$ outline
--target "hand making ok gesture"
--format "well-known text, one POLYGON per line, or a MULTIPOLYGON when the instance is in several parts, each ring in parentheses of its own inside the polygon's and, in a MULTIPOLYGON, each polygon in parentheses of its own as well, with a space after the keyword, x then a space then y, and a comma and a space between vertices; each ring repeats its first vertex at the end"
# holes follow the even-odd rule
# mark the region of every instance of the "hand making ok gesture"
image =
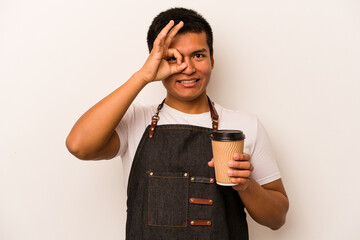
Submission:
POLYGON ((177 49, 170 47, 172 41, 175 36, 184 24, 181 20, 175 27, 174 24, 175 24, 172 19, 162 30, 158 35, 153 44, 153 48, 143 67, 139 70, 145 83, 149 83, 153 81, 157 81, 162 80, 166 78, 171 75, 178 73, 184 70, 187 66, 185 62, 182 62, 182 56, 177 49), (174 60, 172 59, 176 58, 176 64, 167 62, 170 59, 174 60))

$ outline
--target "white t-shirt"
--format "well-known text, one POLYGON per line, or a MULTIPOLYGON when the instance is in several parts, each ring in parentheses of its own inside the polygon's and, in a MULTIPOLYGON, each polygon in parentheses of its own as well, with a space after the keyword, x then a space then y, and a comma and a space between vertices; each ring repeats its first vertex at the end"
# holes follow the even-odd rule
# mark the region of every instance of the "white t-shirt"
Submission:
MULTIPOLYGON (((256 117, 243 111, 235 111, 227 109, 217 104, 214 105, 219 116, 219 122, 218 129, 235 129, 243 131, 246 137, 244 144, 244 152, 251 156, 251 162, 254 168, 252 176, 261 186, 281 178, 280 173, 272 153, 270 144, 265 130, 256 117)), ((132 163, 135 154, 139 143, 146 128, 151 122, 152 116, 156 113, 157 105, 145 106, 137 104, 132 104, 117 127, 116 130, 120 140, 120 148, 117 155, 121 157, 123 162, 124 176, 124 181, 127 186, 132 163)), ((210 112, 198 114, 189 114, 181 112, 164 104, 159 114, 158 125, 173 124, 183 124, 192 125, 209 128, 212 128, 212 122, 210 112)))

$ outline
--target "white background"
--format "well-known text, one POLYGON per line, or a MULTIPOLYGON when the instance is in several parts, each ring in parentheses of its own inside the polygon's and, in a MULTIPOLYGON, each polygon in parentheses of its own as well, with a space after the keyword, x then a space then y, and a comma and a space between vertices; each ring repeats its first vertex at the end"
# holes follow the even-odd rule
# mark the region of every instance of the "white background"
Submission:
MULTIPOLYGON (((360 1, 331 0, 214 1, 205 0, 129 1, 109 0, 105 1, 73 0, 0 0, 0 7, 0 173, 0 240, 115 240, 124 238, 126 192, 124 188, 121 162, 119 158, 108 161, 79 161, 67 152, 64 141, 75 121, 91 106, 119 86, 141 67, 147 56, 146 32, 154 16, 161 11, 174 6, 190 7, 202 13, 213 26, 215 67, 208 92, 212 99, 226 107, 234 109, 241 108, 258 116, 269 133, 290 201, 290 208, 286 225, 278 231, 272 231, 249 220, 251 239, 262 240, 299 240, 360 239, 360 199, 359 176, 360 95, 360 1)), ((166 94, 161 85, 156 83, 146 87, 136 100, 144 103, 159 103, 166 94)))

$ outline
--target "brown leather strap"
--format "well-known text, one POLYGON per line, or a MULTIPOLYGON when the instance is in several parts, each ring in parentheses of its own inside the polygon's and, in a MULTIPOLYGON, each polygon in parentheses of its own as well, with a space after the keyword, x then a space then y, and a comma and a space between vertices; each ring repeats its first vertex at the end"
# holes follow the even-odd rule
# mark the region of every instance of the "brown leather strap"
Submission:
POLYGON ((212 221, 210 220, 191 220, 190 223, 191 226, 210 226, 212 225, 212 221))
POLYGON ((211 184, 215 182, 215 179, 213 178, 197 177, 191 177, 190 180, 191 182, 196 183, 209 183, 211 184))
POLYGON ((209 205, 213 205, 213 203, 214 203, 212 199, 204 199, 194 198, 190 198, 189 201, 189 203, 194 204, 209 205))
POLYGON ((219 117, 216 110, 214 106, 214 103, 209 99, 211 98, 207 97, 208 99, 209 104, 210 108, 211 117, 212 119, 212 123, 213 131, 217 131, 218 127, 218 119, 219 117))
MULTIPOLYGON (((148 137, 151 138, 153 137, 158 120, 159 122, 160 116, 159 118, 159 113, 163 106, 165 101, 165 98, 160 105, 159 103, 159 105, 155 114, 154 116, 153 114, 149 132, 148 137)), ((218 127, 218 119, 219 117, 213 103, 208 96, 207 96, 209 104, 212 121, 212 123, 213 131, 217 131, 218 127)))
POLYGON ((157 122, 159 121, 160 117, 159 118, 159 113, 163 106, 165 101, 165 98, 160 105, 157 107, 157 111, 156 111, 155 115, 152 116, 151 126, 150 127, 149 134, 149 138, 152 138, 154 134, 156 126, 157 126, 157 122))

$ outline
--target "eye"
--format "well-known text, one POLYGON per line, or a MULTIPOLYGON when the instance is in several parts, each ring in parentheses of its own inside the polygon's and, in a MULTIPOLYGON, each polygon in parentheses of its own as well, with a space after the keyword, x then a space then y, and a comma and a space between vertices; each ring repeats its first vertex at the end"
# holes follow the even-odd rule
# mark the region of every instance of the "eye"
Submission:
POLYGON ((205 55, 203 54, 198 53, 194 55, 194 58, 197 59, 205 57, 205 55))
POLYGON ((174 57, 170 57, 166 59, 168 60, 166 61, 171 62, 176 62, 176 58, 174 57))

